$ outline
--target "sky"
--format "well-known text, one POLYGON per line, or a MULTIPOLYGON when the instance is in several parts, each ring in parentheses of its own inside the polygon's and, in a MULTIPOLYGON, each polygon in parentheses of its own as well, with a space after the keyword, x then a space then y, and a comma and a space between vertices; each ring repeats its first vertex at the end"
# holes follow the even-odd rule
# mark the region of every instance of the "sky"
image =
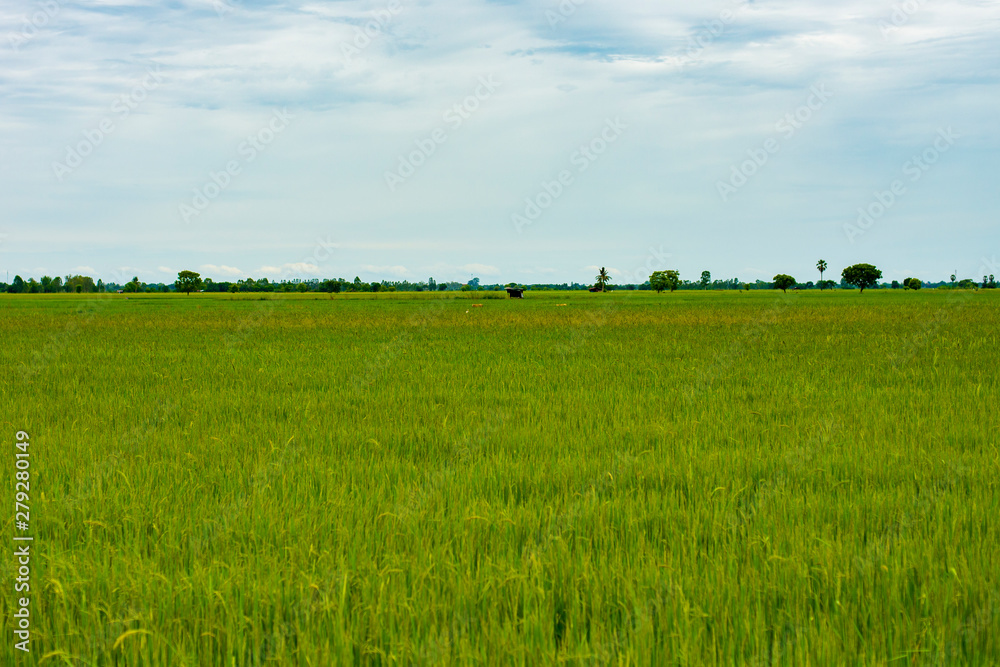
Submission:
POLYGON ((216 280, 318 278, 546 283, 591 282, 600 266, 617 282, 643 282, 653 270, 675 269, 692 281, 707 269, 715 279, 770 280, 777 272, 816 281, 816 261, 826 259, 830 278, 857 261, 876 264, 888 281, 912 276, 934 281, 1000 273, 999 122, 1000 2, 981 0, 678 2, 587 0, 388 0, 364 1, 138 0, 14 0, 0 6, 0 278, 81 274, 112 281, 172 282, 186 268, 216 280))

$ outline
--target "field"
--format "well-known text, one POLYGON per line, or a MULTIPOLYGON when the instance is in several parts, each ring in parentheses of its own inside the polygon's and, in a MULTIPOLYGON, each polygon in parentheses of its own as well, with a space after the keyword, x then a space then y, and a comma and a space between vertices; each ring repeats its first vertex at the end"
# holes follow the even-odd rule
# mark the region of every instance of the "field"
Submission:
POLYGON ((525 301, 385 295, 265 295, 1 296, 0 322, 6 540, 14 545, 14 436, 19 429, 31 434, 31 654, 13 650, 16 559, 2 558, 3 664, 136 665, 526 664, 925 665, 1000 664, 1000 295, 994 292, 855 292, 527 293, 525 301))

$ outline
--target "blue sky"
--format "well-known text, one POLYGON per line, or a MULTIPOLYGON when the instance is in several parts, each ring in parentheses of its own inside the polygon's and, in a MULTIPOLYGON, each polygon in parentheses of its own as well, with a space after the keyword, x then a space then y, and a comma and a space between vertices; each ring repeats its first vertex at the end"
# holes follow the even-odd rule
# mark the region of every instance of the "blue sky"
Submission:
POLYGON ((138 274, 144 282, 170 282, 185 268, 216 279, 338 277, 372 279, 586 282, 604 265, 618 282, 646 279, 651 270, 673 268, 691 280, 707 269, 717 278, 768 279, 779 272, 814 281, 816 260, 826 258, 835 277, 848 264, 867 261, 882 267, 886 278, 1000 275, 997 186, 1000 1, 794 2, 427 1, 397 0, 319 2, 46 0, 5 3, 0 11, 0 277, 85 274, 111 281, 138 274))

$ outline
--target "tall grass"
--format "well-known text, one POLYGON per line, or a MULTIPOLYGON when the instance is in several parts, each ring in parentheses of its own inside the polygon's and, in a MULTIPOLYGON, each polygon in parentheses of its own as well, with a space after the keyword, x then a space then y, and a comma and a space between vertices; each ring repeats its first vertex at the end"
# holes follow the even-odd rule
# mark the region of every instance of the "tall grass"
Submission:
MULTIPOLYGON (((644 664, 997 664, 1000 660, 998 382, 1000 302, 995 294, 853 293, 527 294, 527 299, 483 302, 397 295, 233 299, 230 295, 0 298, 2 413, 7 431, 28 430, 33 438, 34 648, 27 660, 4 641, 0 659, 53 664, 534 664, 545 662, 644 664)), ((10 592, 0 602, 8 628, 14 603, 10 592)), ((12 581, 14 561, 0 558, 4 581, 12 581)), ((11 475, 3 475, 6 499, 14 493, 11 475)))

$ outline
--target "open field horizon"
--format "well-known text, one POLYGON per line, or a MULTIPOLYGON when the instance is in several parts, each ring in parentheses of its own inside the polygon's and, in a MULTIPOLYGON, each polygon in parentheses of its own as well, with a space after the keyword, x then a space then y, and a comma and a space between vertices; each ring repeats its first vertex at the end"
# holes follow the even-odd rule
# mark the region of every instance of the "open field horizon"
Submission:
MULTIPOLYGON (((537 664, 994 664, 1000 660, 1000 591, 998 527, 1000 299, 995 290, 822 292, 527 293, 525 300, 476 300, 477 293, 319 295, 0 295, 2 413, 8 438, 21 429, 31 434, 33 650, 22 664, 537 664)), ((10 628, 14 601, 6 595, 0 605, 10 628)), ((14 560, 0 564, 6 582, 14 579, 14 560)), ((4 475, 5 497, 13 497, 13 477, 4 475)), ((0 659, 14 660, 9 640, 0 659)))

